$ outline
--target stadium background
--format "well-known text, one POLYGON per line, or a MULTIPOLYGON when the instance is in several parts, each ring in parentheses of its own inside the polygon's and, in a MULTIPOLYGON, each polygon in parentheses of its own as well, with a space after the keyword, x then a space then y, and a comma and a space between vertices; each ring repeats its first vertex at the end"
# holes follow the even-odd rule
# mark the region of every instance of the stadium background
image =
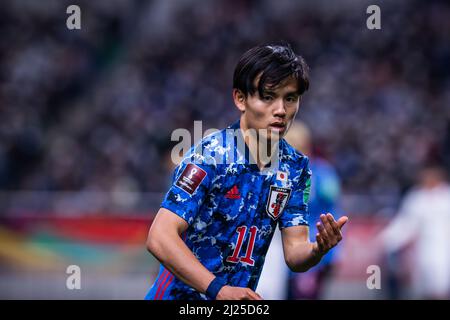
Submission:
MULTIPOLYGON (((156 275, 158 262, 145 250, 146 233, 170 178, 170 135, 175 128, 192 129, 194 120, 203 120, 203 128, 222 128, 239 117, 231 101, 231 82, 234 66, 242 52, 259 43, 282 39, 289 41, 311 66, 311 88, 302 101, 299 117, 311 127, 317 151, 334 165, 342 181, 343 194, 340 203, 350 219, 336 276, 328 283, 325 298, 390 298, 394 296, 384 272, 382 290, 367 290, 367 265, 385 263, 378 247, 371 241, 395 213, 402 197, 415 181, 417 171, 424 162, 437 159, 449 164, 450 74, 450 7, 443 1, 338 1, 155 1, 98 0, 94 1, 19 1, 1 1, 0 17, 0 298, 50 299, 142 299, 156 275), (80 266, 82 273, 82 290, 66 290, 66 267, 72 264, 80 266), (371 3, 381 6, 381 30, 368 30, 366 9, 371 3), (66 9, 72 3, 81 7, 81 30, 68 30, 66 9)), ((403 294, 408 292, 408 259, 404 263, 403 294)))

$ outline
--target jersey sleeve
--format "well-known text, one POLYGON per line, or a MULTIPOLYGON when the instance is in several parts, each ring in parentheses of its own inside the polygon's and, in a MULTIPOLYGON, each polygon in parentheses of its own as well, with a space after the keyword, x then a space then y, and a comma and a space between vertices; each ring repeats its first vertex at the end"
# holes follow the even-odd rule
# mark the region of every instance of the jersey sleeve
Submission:
POLYGON ((209 192, 215 173, 216 169, 215 165, 203 159, 197 154, 193 154, 183 160, 178 167, 174 171, 171 187, 165 196, 162 202, 161 207, 169 210, 186 220, 189 225, 193 222, 200 208, 203 204, 209 192))
POLYGON ((302 171, 298 178, 293 180, 293 184, 294 182, 292 193, 287 206, 284 211, 281 215, 279 221, 279 227, 280 229, 293 226, 304 225, 308 226, 309 215, 308 206, 311 184, 311 177, 312 173, 309 167, 309 160, 305 156, 304 162, 304 166, 302 171))

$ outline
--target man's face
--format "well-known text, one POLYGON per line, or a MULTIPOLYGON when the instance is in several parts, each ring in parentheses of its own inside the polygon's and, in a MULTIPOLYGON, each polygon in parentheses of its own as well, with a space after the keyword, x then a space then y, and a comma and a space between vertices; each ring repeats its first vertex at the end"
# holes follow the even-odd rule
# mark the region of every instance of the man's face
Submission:
MULTIPOLYGON (((265 129, 263 135, 270 139, 275 139, 283 137, 286 133, 299 108, 300 97, 297 92, 297 82, 294 78, 290 77, 283 81, 275 88, 265 90, 263 96, 259 95, 258 91, 241 99, 235 96, 235 102, 237 106, 243 113, 244 128, 249 129, 255 129, 260 133, 259 129, 265 129)), ((257 86, 260 77, 255 78, 255 85, 257 86)))

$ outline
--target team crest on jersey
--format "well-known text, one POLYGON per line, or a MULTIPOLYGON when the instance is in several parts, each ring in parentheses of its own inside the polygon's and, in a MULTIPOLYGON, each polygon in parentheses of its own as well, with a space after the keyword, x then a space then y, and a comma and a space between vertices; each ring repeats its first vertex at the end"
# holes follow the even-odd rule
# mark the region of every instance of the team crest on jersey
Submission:
POLYGON ((285 188, 274 186, 270 186, 270 191, 266 208, 266 210, 270 217, 275 220, 280 216, 283 210, 288 202, 291 192, 291 188, 285 188))

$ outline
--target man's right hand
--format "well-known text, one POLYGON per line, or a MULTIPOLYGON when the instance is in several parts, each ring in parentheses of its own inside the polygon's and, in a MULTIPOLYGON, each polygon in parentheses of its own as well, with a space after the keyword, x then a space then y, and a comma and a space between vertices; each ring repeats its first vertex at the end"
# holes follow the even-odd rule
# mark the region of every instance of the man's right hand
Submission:
POLYGON ((261 296, 252 290, 248 288, 237 287, 229 286, 223 286, 217 295, 216 300, 263 300, 261 296))

